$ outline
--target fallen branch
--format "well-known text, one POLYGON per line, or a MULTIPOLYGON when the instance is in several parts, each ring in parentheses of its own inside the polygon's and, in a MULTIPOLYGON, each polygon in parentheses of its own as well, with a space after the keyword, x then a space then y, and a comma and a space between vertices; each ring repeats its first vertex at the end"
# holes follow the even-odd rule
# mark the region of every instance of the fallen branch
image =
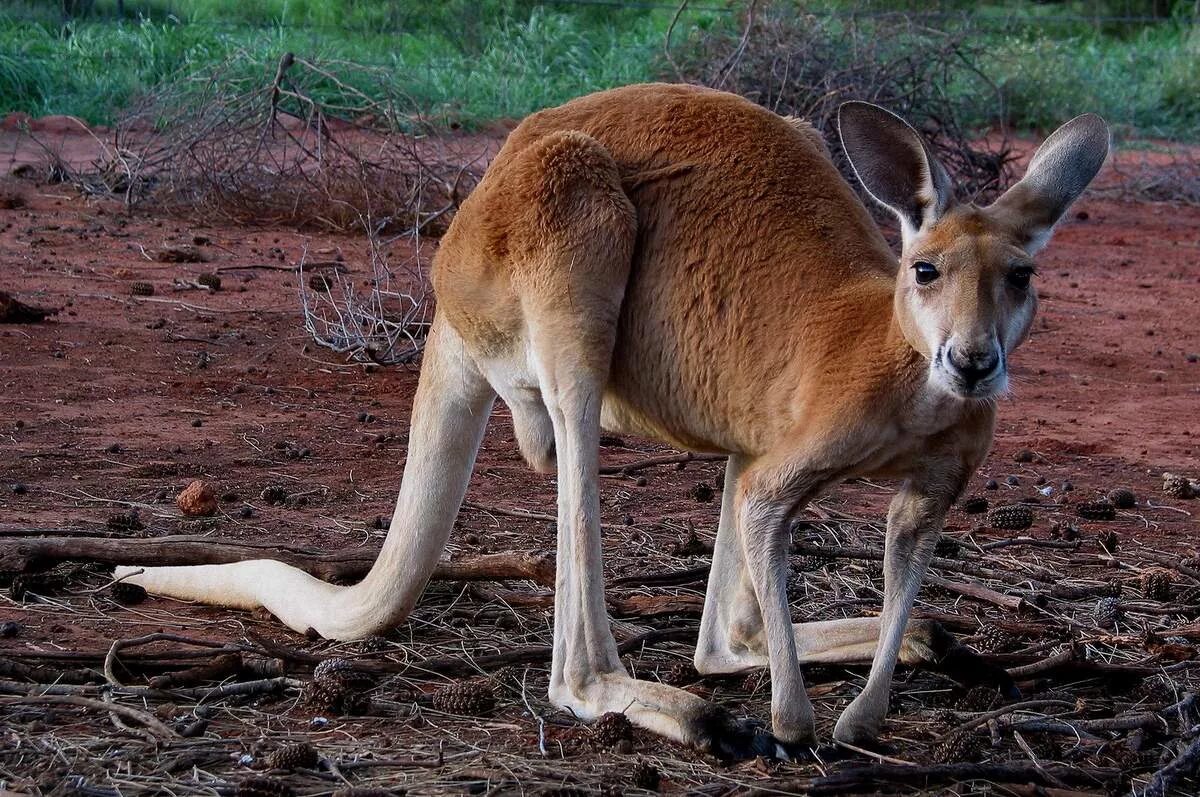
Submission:
MULTIPOLYGON (((358 580, 368 572, 378 554, 375 547, 325 553, 273 543, 223 540, 197 535, 180 535, 141 539, 68 536, 46 537, 15 536, 6 531, 0 538, 0 571, 23 572, 43 570, 60 562, 85 561, 111 565, 167 566, 229 563, 253 559, 273 559, 287 563, 322 579, 345 582, 358 580)), ((505 552, 439 563, 433 575, 434 580, 454 581, 528 579, 542 585, 554 585, 554 556, 540 552, 505 552)))
POLYGON ((876 793, 882 783, 930 789, 941 784, 960 784, 972 781, 981 781, 1058 786, 1064 785, 1099 786, 1116 781, 1121 775, 1121 770, 1114 768, 1088 768, 1071 765, 1027 762, 1011 763, 951 763, 922 766, 883 764, 849 767, 821 777, 781 784, 777 783, 749 794, 765 796, 783 793, 798 793, 810 795, 843 795, 849 793, 876 793))
POLYGON ((953 593, 998 606, 1016 613, 1028 607, 1027 601, 1023 597, 1006 595, 981 585, 963 582, 950 581, 934 574, 928 573, 925 578, 927 584, 944 589, 953 593))
POLYGON ((1141 793, 1140 797, 1165 797, 1169 794, 1174 793, 1175 786, 1179 781, 1196 773, 1200 766, 1200 736, 1191 742, 1175 759, 1154 773, 1148 786, 1141 793))
POLYGON ((638 471, 657 466, 675 464, 683 464, 695 461, 724 461, 728 455, 685 452, 680 454, 657 456, 618 465, 601 466, 599 473, 603 475, 628 475, 638 471))
POLYGON ((0 705, 33 704, 72 705, 115 714, 143 725, 157 736, 164 738, 178 738, 178 734, 153 716, 127 706, 84 697, 67 695, 30 695, 18 697, 0 697, 0 705))

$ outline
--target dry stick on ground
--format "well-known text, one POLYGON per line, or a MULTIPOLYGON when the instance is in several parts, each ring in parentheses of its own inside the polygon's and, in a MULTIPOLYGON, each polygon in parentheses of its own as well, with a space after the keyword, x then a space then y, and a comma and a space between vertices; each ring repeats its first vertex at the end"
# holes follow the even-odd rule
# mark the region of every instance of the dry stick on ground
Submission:
MULTIPOLYGON (((134 565, 157 566, 230 563, 250 559, 269 558, 285 562, 323 579, 344 581, 361 578, 370 568, 378 553, 378 548, 363 548, 325 553, 280 544, 225 540, 197 535, 178 535, 143 539, 66 536, 52 537, 0 536, 0 571, 23 572, 43 569, 61 561, 86 561, 112 565, 134 565)), ((467 559, 440 562, 432 579, 450 581, 528 579, 542 585, 554 585, 554 556, 543 552, 512 552, 481 555, 467 559)))
POLYGON ((850 793, 875 793, 883 783, 927 789, 946 784, 959 784, 975 780, 1006 784, 1011 783, 1057 786, 1063 785, 1096 786, 1114 782, 1121 777, 1121 770, 1114 768, 1089 768, 1057 764, 1017 762, 1013 763, 953 763, 917 766, 882 764, 850 767, 805 781, 773 784, 765 789, 749 792, 762 797, 784 793, 800 793, 810 795, 842 795, 850 793))
POLYGON ((0 697, 0 705, 30 704, 73 705, 116 714, 141 724, 158 736, 164 738, 177 738, 179 734, 152 716, 127 706, 73 695, 32 695, 17 697, 0 697))
MULTIPOLYGON (((1197 737, 1172 761, 1154 773, 1148 786, 1141 793, 1140 797, 1165 797, 1173 792, 1179 781, 1196 773, 1200 767, 1200 737, 1197 737)), ((1137 797, 1137 793, 1133 792, 1130 797, 1137 797)))
POLYGON ((605 475, 627 475, 651 467, 692 462, 724 461, 728 456, 721 454, 712 454, 685 452, 680 454, 657 456, 619 465, 602 466, 598 472, 605 475))
POLYGON ((1075 704, 1067 701, 1051 699, 1040 699, 1020 702, 1011 704, 975 717, 940 735, 938 739, 943 740, 985 725, 991 721, 1007 715, 1021 711, 1029 711, 1056 706, 1070 708, 1074 708, 1075 704))

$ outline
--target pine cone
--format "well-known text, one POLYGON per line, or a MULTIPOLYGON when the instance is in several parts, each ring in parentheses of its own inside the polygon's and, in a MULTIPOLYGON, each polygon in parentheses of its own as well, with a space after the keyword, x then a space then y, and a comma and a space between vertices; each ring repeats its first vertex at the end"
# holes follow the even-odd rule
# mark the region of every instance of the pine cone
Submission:
POLYGON ((1143 573, 1141 579, 1141 589, 1144 596, 1148 599, 1158 601, 1165 601, 1169 600, 1171 592, 1172 576, 1171 572, 1164 568, 1154 568, 1143 573))
POLYGON ((386 638, 379 636, 372 636, 361 640, 357 644, 358 650, 367 654, 384 652, 388 650, 391 646, 386 638))
POLYGON ((957 701, 956 706, 960 711, 979 712, 990 710, 997 705, 999 694, 995 688, 984 686, 973 686, 957 701))
POLYGON ((1104 629, 1110 629, 1114 627, 1123 614, 1121 603, 1118 598, 1102 598, 1096 604, 1093 611, 1094 620, 1097 626, 1104 629))
POLYGON ((465 716, 485 716, 493 710, 496 702, 493 687, 490 681, 472 680, 453 683, 443 687, 432 696, 432 705, 436 710, 444 713, 465 716))
POLYGON ((662 683, 674 686, 679 686, 692 683, 699 677, 697 672, 691 662, 682 659, 674 661, 659 671, 659 678, 662 683))
POLYGON ((968 514, 981 514, 987 511, 989 507, 989 502, 985 497, 979 496, 973 496, 964 500, 962 504, 962 509, 968 514))
POLYGON ((934 555, 943 558, 954 558, 961 552, 961 544, 959 540, 954 537, 942 534, 935 545, 934 555))
POLYGON ((739 690, 751 694, 758 690, 762 684, 764 674, 763 671, 748 672, 740 683, 739 690))
POLYGON ((1163 492, 1172 497, 1180 499, 1188 499, 1194 497, 1195 492, 1188 478, 1174 474, 1163 473, 1163 492))
POLYGON ((152 283, 143 281, 135 281, 130 284, 129 289, 131 295, 136 296, 141 296, 146 297, 154 295, 154 287, 152 283))
POLYGON ((317 749, 307 741, 303 741, 283 746, 273 751, 266 757, 265 762, 268 769, 274 769, 293 770, 299 768, 316 769, 319 763, 319 755, 317 749))
POLYGON ((1110 555, 1115 555, 1118 551, 1120 539, 1116 532, 1110 530, 1101 533, 1097 539, 1098 543, 1104 552, 1110 555))
POLYGON ((331 658, 320 661, 315 667, 313 671, 313 676, 314 680, 320 680, 334 676, 340 676, 354 671, 354 665, 348 660, 341 658, 331 658))
POLYGON ((1079 517, 1090 520, 1103 521, 1110 521, 1116 519, 1116 509, 1114 505, 1107 500, 1101 500, 1097 501, 1085 502, 1076 506, 1076 512, 1079 517))
POLYGON ((1156 675, 1144 679, 1133 691, 1132 695, 1135 699, 1147 701, 1150 705, 1155 707, 1173 704, 1179 699, 1179 691, 1177 687, 1168 677, 1161 675, 1156 675))
POLYGON ((1131 509, 1137 506, 1137 499, 1135 493, 1131 490, 1127 488, 1118 488, 1111 490, 1108 494, 1108 499, 1117 509, 1131 509))
POLYGON ((713 487, 705 482, 698 482, 689 492, 690 496, 696 501, 702 503, 709 503, 713 501, 715 495, 715 491, 713 487))
POLYGON ((632 770, 630 779, 633 786, 637 788, 655 792, 659 790, 661 783, 661 774, 658 769, 651 764, 643 760, 639 760, 632 770))
POLYGON ((259 776, 253 776, 242 779, 237 785, 235 791, 235 797, 293 797, 294 791, 291 786, 281 780, 275 778, 259 776))
POLYGON ((597 719, 590 729, 591 740, 598 749, 609 749, 623 741, 632 739, 633 725, 624 714, 616 712, 607 712, 597 719))
POLYGON ((371 698, 368 692, 369 683, 360 678, 354 678, 352 672, 345 675, 340 674, 326 675, 309 683, 303 690, 301 698, 306 705, 322 713, 361 715, 370 709, 371 698))
POLYGON ((934 761, 940 763, 953 763, 976 762, 982 757, 985 748, 982 739, 973 731, 957 732, 941 741, 931 750, 934 761))
POLYGON ((214 273, 202 273, 196 277, 196 282, 215 291, 220 289, 222 284, 220 276, 214 273))
POLYGON ((1026 505, 1018 504, 996 507, 989 515, 989 523, 992 528, 1003 530, 1024 530, 1032 526, 1034 518, 1032 509, 1026 505))
POLYGON ((828 557, 817 555, 805 555, 799 558, 798 570, 805 572, 813 572, 822 570, 833 560, 828 557))
POLYGON ((990 623, 983 626, 977 635, 977 639, 973 643, 973 647, 983 653, 993 653, 1004 652, 1016 646, 1019 641, 1017 637, 999 626, 990 623))

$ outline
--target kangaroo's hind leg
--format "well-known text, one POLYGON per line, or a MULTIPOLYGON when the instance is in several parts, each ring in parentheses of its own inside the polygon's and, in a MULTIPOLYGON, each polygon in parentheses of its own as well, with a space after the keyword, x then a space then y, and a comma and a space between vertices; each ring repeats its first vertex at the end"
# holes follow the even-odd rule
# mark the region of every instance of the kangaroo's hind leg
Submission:
POLYGON ((511 362, 528 362, 552 427, 558 477, 557 572, 550 700, 581 719, 594 719, 607 712, 623 712, 636 724, 677 740, 709 748, 726 755, 781 754, 771 736, 734 723, 721 709, 684 690, 631 678, 621 663, 610 627, 604 596, 598 470, 601 404, 617 333, 618 319, 632 257, 635 228, 634 210, 621 190, 615 163, 595 140, 578 133, 553 134, 531 146, 520 163, 531 171, 515 183, 533 188, 525 199, 529 215, 509 243, 527 256, 511 262, 514 286, 520 299, 526 333, 523 352, 511 362))

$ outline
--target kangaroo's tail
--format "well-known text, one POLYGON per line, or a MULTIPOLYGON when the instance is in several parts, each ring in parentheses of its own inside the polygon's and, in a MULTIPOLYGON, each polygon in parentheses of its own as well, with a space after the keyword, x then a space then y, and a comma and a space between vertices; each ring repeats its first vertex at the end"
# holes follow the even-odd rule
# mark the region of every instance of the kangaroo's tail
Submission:
MULTIPOLYGON (((156 594, 245 609, 263 607, 293 629, 303 633, 312 630, 329 639, 348 640, 367 636, 402 622, 420 596, 443 551, 463 499, 495 394, 463 347, 461 339, 440 314, 435 319, 427 344, 413 407, 407 460, 397 503, 382 551, 365 579, 349 588, 329 584, 293 567, 274 560, 251 560, 229 564, 147 568, 126 580, 156 594)), ((116 571, 118 578, 141 568, 120 566, 116 571)))

